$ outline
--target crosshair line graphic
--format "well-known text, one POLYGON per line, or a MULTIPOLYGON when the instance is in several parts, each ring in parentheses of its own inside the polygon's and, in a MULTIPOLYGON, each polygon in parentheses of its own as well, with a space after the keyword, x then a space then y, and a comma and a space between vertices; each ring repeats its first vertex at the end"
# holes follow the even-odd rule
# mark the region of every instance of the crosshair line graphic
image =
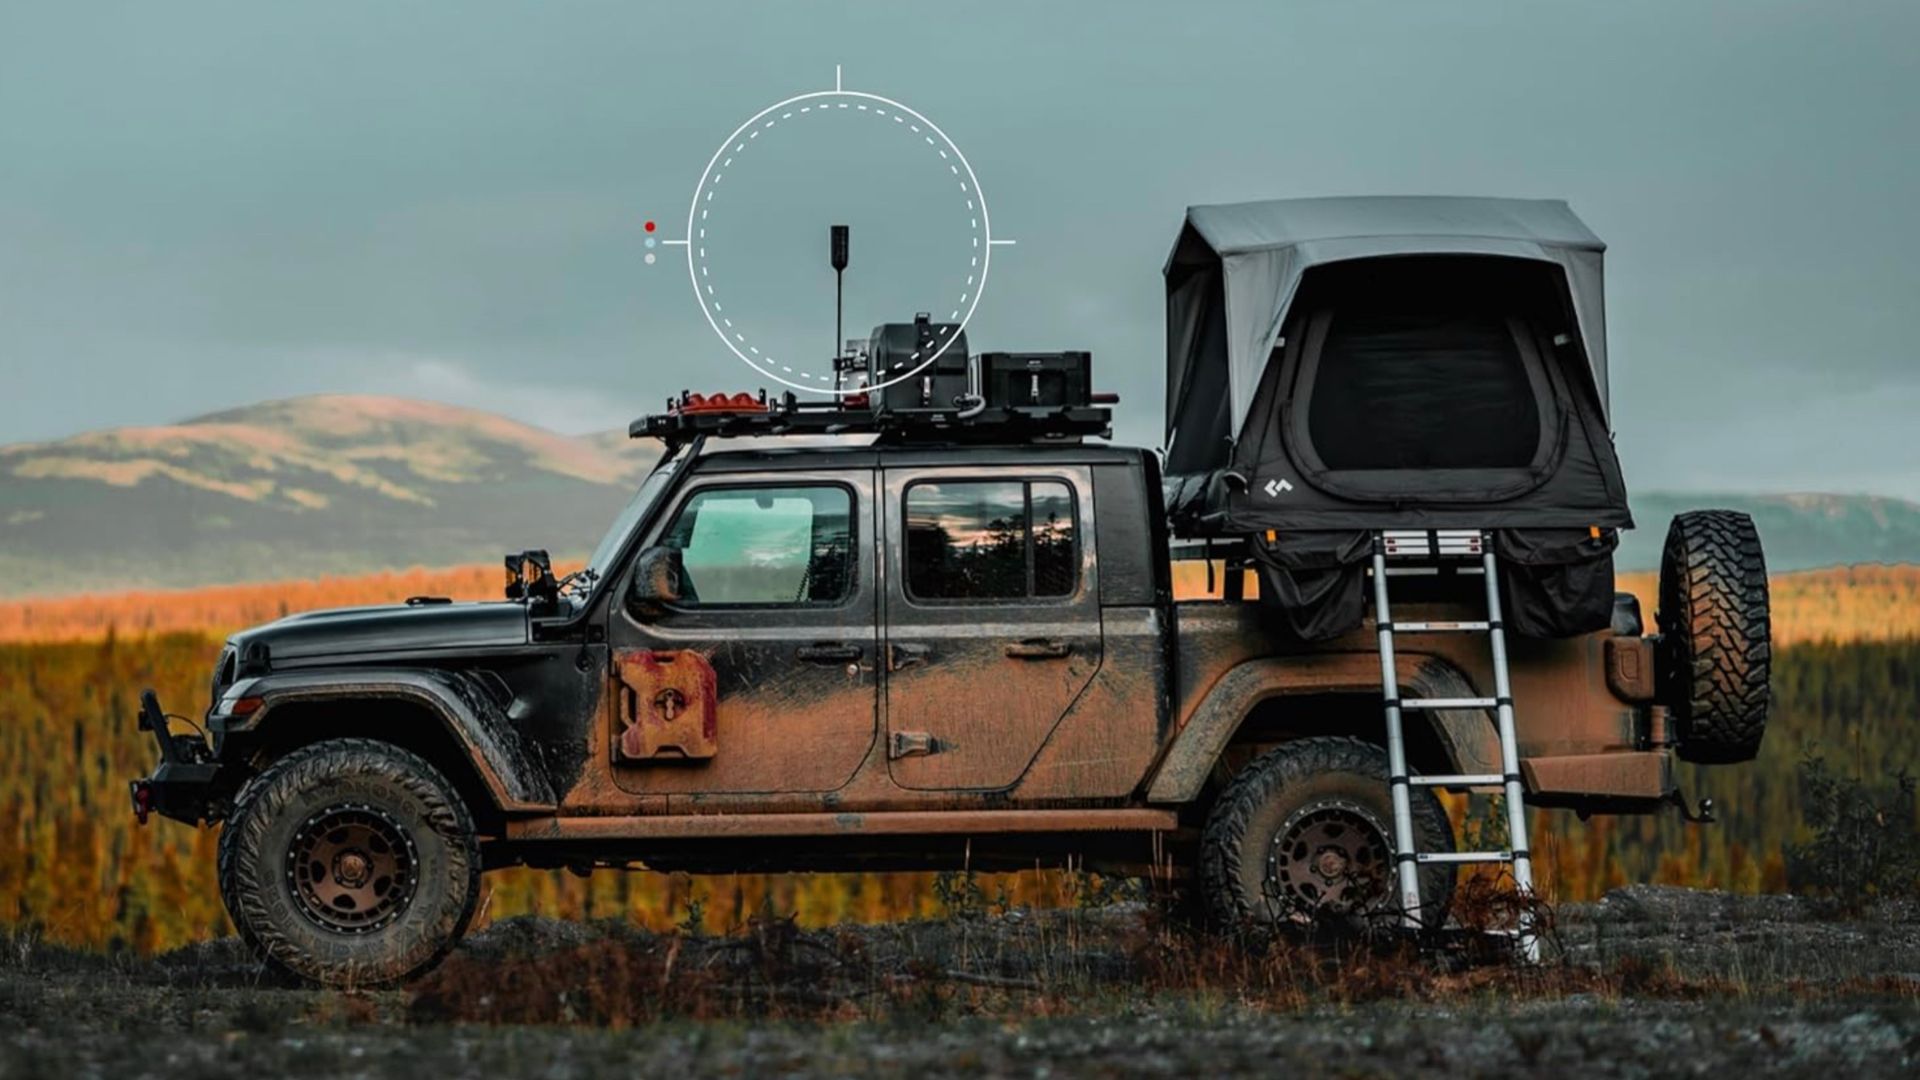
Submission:
POLYGON ((834 89, 797 94, 760 110, 731 132, 710 158, 690 201, 684 238, 662 240, 665 245, 686 248, 689 282, 710 326, 728 350, 756 372, 795 389, 852 394, 883 387, 914 376, 948 350, 971 319, 986 288, 993 248, 1014 245, 1014 240, 993 238, 985 194, 963 152, 936 123, 899 101, 876 94, 845 89, 840 65, 836 65, 834 89), (748 338, 726 310, 706 256, 707 223, 717 218, 717 194, 735 161, 745 157, 759 136, 779 125, 815 115, 836 114, 843 111, 887 120, 937 153, 964 202, 969 224, 968 266, 963 290, 946 319, 952 329, 936 338, 935 347, 897 362, 870 387, 838 389, 832 374, 807 371, 748 338))

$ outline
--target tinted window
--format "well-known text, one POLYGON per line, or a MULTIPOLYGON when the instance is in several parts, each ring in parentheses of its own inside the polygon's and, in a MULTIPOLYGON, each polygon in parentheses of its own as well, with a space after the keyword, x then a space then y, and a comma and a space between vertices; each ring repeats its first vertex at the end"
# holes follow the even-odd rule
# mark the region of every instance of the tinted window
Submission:
POLYGON ((682 606, 836 603, 846 598, 852 583, 851 499, 846 489, 825 486, 711 489, 699 492, 684 505, 664 541, 682 552, 682 606))
POLYGON ((1071 491, 1065 484, 1054 482, 1036 482, 1029 485, 1032 546, 1033 584, 1031 595, 1042 597, 1065 596, 1074 592, 1077 576, 1077 558, 1074 539, 1074 513, 1071 491))
POLYGON ((906 552, 908 593, 921 599, 1006 599, 1071 595, 1078 579, 1072 489, 1058 481, 966 481, 914 484, 906 494, 906 552))

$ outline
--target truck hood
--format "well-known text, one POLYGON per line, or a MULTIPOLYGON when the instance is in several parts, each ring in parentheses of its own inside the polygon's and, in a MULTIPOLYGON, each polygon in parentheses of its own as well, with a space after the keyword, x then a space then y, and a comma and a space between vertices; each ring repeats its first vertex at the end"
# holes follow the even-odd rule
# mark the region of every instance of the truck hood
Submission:
POLYGON ((313 658, 427 650, 454 650, 521 645, 528 641, 528 609, 515 601, 447 604, 398 605, 329 609, 297 614, 239 632, 231 640, 241 656, 256 642, 266 644, 270 663, 313 658))

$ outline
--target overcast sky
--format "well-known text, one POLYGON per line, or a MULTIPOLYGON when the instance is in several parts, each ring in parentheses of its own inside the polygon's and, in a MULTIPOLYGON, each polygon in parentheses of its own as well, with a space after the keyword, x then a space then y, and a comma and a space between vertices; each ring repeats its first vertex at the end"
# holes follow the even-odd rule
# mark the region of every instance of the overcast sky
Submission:
MULTIPOLYGON (((1920 280, 1919 5, 1908 2, 1520 2, 991 3, 46 3, 0 0, 0 443, 174 419, 266 398, 325 391, 405 394, 483 407, 570 432, 615 427, 678 388, 762 385, 715 338, 695 301, 681 248, 658 247, 647 266, 643 221, 679 239, 701 171, 727 132, 769 103, 833 83, 901 100, 941 126, 972 164, 1001 238, 970 334, 975 348, 1092 348, 1100 382, 1125 394, 1123 438, 1157 443, 1164 344, 1159 271, 1186 204, 1319 194, 1443 193, 1565 198, 1607 242, 1615 421, 1630 483, 1640 488, 1869 491, 1920 498, 1920 351, 1913 328, 1920 280)), ((726 265, 735 306, 765 349, 820 356, 831 345, 831 285, 817 241, 829 220, 857 223, 848 328, 947 304, 968 233, 924 146, 835 118, 740 162, 726 265)))

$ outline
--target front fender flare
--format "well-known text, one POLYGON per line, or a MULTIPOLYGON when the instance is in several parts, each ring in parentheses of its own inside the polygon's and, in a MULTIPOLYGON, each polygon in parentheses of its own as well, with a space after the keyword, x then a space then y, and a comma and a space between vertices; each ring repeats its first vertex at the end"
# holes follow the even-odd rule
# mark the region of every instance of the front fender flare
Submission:
POLYGON ((544 765, 478 679, 465 673, 430 669, 383 669, 276 672, 248 681, 244 694, 263 699, 261 707, 246 717, 231 719, 224 729, 227 735, 266 730, 287 705, 319 701, 396 700, 418 705, 438 718, 446 733, 456 740, 499 809, 506 812, 550 811, 557 803, 544 765))
MULTIPOLYGON (((1372 653, 1318 653, 1247 660, 1228 670, 1207 693, 1173 741, 1153 775, 1146 796, 1149 803, 1187 803, 1199 798, 1220 756, 1252 710, 1267 699, 1291 695, 1345 693, 1381 695, 1379 657, 1372 653)), ((1449 760, 1450 771, 1490 771, 1474 765, 1499 762, 1497 734, 1482 714, 1469 711, 1407 716, 1408 724, 1429 722, 1449 760)), ((1429 656, 1402 654, 1396 658, 1397 679, 1404 695, 1428 697, 1473 697, 1470 681, 1452 665, 1429 656)), ((1384 713, 1380 730, 1384 736, 1384 713)))

